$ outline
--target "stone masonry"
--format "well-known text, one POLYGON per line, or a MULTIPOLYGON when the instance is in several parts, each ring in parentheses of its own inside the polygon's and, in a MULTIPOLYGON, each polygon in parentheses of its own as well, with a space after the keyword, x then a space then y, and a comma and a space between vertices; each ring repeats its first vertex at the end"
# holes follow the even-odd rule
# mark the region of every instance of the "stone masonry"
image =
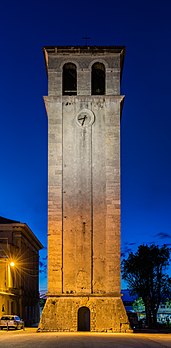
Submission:
POLYGON ((44 98, 48 116, 48 242, 48 288, 47 299, 39 326, 40 331, 77 331, 79 326, 79 309, 83 307, 89 314, 89 330, 110 332, 129 331, 129 326, 127 316, 121 299, 120 288, 120 121, 123 98, 120 94, 120 79, 124 55, 124 47, 57 47, 45 47, 44 52, 48 76, 48 95, 44 98), (75 64, 77 71, 77 95, 62 95, 63 67, 67 63, 75 64), (91 95, 91 73, 92 65, 97 62, 102 63, 105 68, 105 95, 91 95), (81 114, 85 115, 89 123, 83 127, 78 121, 81 114))

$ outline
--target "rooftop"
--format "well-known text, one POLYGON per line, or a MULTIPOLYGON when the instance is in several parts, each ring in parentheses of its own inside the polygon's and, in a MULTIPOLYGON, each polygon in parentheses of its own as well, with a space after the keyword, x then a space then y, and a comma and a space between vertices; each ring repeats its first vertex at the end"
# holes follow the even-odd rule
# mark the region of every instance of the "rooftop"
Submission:
POLYGON ((0 224, 8 224, 17 223, 21 223, 19 221, 8 219, 4 217, 0 216, 0 224))

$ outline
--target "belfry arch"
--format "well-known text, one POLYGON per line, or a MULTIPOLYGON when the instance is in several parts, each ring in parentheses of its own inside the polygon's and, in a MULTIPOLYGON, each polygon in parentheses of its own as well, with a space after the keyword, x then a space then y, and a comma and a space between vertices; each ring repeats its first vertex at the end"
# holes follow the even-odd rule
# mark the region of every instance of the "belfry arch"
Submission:
POLYGON ((91 94, 94 95, 104 95, 105 93, 105 84, 106 78, 105 67, 103 63, 97 62, 93 64, 91 70, 91 94))
POLYGON ((62 86, 63 91, 63 95, 76 95, 77 93, 77 68, 75 64, 70 62, 69 63, 65 63, 63 67, 62 76, 63 83, 62 86))

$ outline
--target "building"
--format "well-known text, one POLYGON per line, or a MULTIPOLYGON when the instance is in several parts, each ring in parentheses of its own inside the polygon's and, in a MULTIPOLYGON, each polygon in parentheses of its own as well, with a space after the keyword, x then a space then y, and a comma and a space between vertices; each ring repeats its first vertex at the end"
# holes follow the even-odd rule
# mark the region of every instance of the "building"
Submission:
POLYGON ((121 299, 120 288, 120 119, 124 97, 120 93, 120 80, 122 72, 125 48, 112 46, 108 47, 80 46, 73 47, 63 46, 45 47, 44 52, 46 66, 48 74, 48 95, 44 98, 48 116, 48 172, 49 176, 48 219, 48 287, 47 300, 44 308, 38 330, 75 331, 124 332, 129 329, 128 319, 121 299))
POLYGON ((23 318, 26 325, 32 325, 39 322, 39 251, 43 246, 30 229, 27 224, 12 220, 0 217, 0 317, 4 314, 16 314, 23 318))
POLYGON ((164 302, 160 304, 158 309, 157 316, 157 322, 161 324, 167 324, 165 323, 170 324, 171 322, 171 305, 170 301, 166 301, 164 304, 164 302))

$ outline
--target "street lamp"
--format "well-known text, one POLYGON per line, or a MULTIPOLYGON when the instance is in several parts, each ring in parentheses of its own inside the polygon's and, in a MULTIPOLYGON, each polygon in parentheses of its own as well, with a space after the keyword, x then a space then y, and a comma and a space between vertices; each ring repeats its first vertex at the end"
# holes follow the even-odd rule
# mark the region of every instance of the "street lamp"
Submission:
POLYGON ((12 267, 16 266, 15 265, 15 264, 12 260, 10 263, 11 268, 12 267))
POLYGON ((9 288, 12 288, 13 286, 13 278, 11 272, 11 267, 12 269, 15 265, 15 262, 14 261, 10 261, 7 265, 7 283, 9 288))
POLYGON ((1 267, 0 285, 0 288, 6 290, 4 291, 8 291, 8 289, 13 287, 13 278, 11 273, 11 269, 15 267, 15 262, 13 260, 9 260, 6 256, 5 258, 0 258, 0 262, 2 262, 3 266, 4 267, 1 267))

